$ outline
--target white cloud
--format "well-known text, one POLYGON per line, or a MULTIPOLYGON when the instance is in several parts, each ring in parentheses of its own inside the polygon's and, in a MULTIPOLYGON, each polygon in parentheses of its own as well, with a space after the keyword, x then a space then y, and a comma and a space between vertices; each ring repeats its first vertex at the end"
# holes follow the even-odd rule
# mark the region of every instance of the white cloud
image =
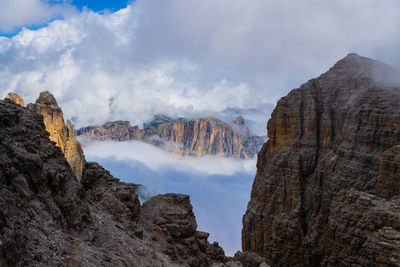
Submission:
POLYGON ((71 6, 66 4, 50 5, 43 1, 39 0, 0 0, 0 31, 7 32, 14 30, 15 28, 27 25, 42 23, 54 17, 63 15, 68 14, 74 11, 74 10, 71 6))
POLYGON ((123 142, 107 141, 96 141, 83 138, 78 138, 84 145, 84 153, 88 158, 95 157, 100 159, 113 158, 119 161, 130 160, 136 161, 143 164, 153 171, 161 171, 165 168, 172 168, 178 171, 185 172, 194 172, 207 175, 225 175, 230 176, 239 173, 247 173, 251 174, 255 173, 256 159, 246 160, 242 160, 208 155, 201 157, 182 157, 160 149, 152 145, 137 141, 127 141, 123 142))
MULTIPOLYGON (((400 52, 394 52, 400 41, 399 15, 400 3, 396 0, 385 0, 378 3, 373 0, 354 0, 343 2, 309 0, 293 1, 254 0, 246 1, 227 1, 137 0, 126 8, 114 13, 99 14, 88 10, 70 14, 62 20, 53 21, 47 26, 35 31, 24 29, 13 38, 0 37, 0 97, 4 97, 8 91, 15 91, 23 96, 26 102, 33 102, 42 90, 48 90, 54 93, 67 118, 72 118, 76 127, 92 124, 99 124, 109 120, 124 119, 138 125, 157 113, 181 116, 193 116, 220 111, 227 107, 252 108, 267 103, 272 103, 295 87, 326 70, 335 62, 349 52, 355 52, 395 64, 400 62, 400 52)), ((265 126, 265 120, 258 122, 265 126)), ((34 2, 40 5, 46 5, 41 2, 34 2)), ((38 15, 45 13, 34 11, 38 15)))

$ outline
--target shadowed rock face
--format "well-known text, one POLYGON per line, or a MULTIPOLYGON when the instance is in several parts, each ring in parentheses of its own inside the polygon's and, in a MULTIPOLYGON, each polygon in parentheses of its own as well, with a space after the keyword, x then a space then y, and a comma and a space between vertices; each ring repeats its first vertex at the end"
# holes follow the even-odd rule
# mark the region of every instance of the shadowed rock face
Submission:
POLYGON ((250 158, 256 155, 267 138, 260 136, 254 136, 248 128, 243 118, 241 116, 232 123, 228 124, 216 118, 208 117, 196 120, 184 121, 158 122, 158 124, 149 126, 142 130, 137 126, 132 127, 129 122, 125 121, 108 122, 102 126, 91 126, 82 128, 76 131, 77 136, 85 136, 99 140, 113 140, 117 141, 140 140, 150 143, 158 147, 165 149, 178 155, 187 156, 202 156, 208 154, 222 156, 242 158, 250 158))
POLYGON ((65 126, 62 109, 57 104, 57 102, 53 95, 46 91, 41 93, 35 104, 28 104, 28 108, 33 111, 34 111, 43 116, 43 121, 50 135, 49 138, 56 143, 56 144, 62 151, 67 160, 74 171, 79 181, 81 179, 84 162, 84 155, 80 143, 76 140, 72 126, 69 120, 65 126))
POLYGON ((151 199, 142 207, 132 186, 119 181, 97 163, 85 162, 80 183, 76 178, 61 150, 50 140, 42 116, 7 99, 0 102, 0 266, 223 266, 249 266, 245 263, 255 262, 257 267, 264 260, 247 253, 241 254, 235 258, 227 258, 217 243, 209 244, 207 240, 208 234, 196 230, 197 226, 188 196, 176 194, 159 195, 151 199))
POLYGON ((274 110, 268 123, 268 139, 258 155, 257 172, 252 188, 251 199, 243 219, 242 242, 243 250, 256 252, 266 257, 273 266, 313 266, 318 265, 347 266, 351 265, 374 266, 400 266, 400 88, 388 79, 396 72, 387 65, 351 53, 319 78, 310 80, 281 99, 274 110))

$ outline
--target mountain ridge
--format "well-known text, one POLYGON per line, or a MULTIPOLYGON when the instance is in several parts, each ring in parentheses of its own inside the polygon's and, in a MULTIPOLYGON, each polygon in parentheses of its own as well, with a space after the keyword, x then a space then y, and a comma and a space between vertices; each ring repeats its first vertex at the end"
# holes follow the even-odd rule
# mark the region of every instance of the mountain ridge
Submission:
POLYGON ((90 126, 81 128, 75 131, 77 136, 84 136, 99 140, 111 140, 120 141, 135 140, 144 141, 179 155, 186 156, 202 156, 206 154, 240 158, 251 158, 255 156, 265 141, 265 137, 259 136, 255 136, 248 128, 243 118, 239 122, 232 122, 229 124, 213 116, 209 116, 199 119, 186 120, 178 119, 179 120, 166 121, 141 129, 137 126, 131 126, 130 122, 124 121, 107 122, 101 126, 90 126), (170 142, 176 145, 170 146, 164 142, 170 142))

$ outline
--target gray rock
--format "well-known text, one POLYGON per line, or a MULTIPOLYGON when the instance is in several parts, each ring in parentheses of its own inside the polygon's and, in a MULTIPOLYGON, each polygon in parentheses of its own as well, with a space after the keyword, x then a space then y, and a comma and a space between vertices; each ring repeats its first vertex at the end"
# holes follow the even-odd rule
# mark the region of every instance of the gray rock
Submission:
POLYGON ((252 188, 251 199, 243 219, 242 242, 244 251, 254 251, 266 257, 268 263, 274 266, 400 266, 400 244, 397 239, 400 228, 399 196, 400 191, 400 89, 389 78, 398 75, 396 71, 382 63, 353 54, 349 55, 333 66, 329 71, 293 90, 279 101, 268 123, 268 140, 258 155, 257 172, 252 188))

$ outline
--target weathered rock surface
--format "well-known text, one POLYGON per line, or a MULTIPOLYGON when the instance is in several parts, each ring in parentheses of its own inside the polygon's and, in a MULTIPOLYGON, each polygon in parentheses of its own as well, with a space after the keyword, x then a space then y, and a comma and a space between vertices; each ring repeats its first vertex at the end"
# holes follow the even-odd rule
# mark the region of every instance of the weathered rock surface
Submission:
POLYGON ((71 167, 74 171, 79 181, 81 179, 84 162, 85 161, 83 151, 80 143, 76 140, 71 123, 68 119, 67 126, 65 126, 62 109, 58 105, 56 100, 53 95, 46 91, 41 93, 35 104, 27 104, 29 109, 42 115, 45 126, 50 135, 50 140, 54 141, 64 154, 71 167))
POLYGON ((25 106, 22 97, 17 94, 16 94, 12 92, 10 92, 6 97, 6 99, 8 99, 23 107, 25 106))
POLYGON ((250 202, 243 220, 242 241, 243 250, 256 252, 264 256, 272 266, 400 266, 400 87, 396 87, 390 77, 396 77, 395 71, 386 65, 351 53, 319 78, 311 80, 281 99, 274 110, 268 123, 268 140, 258 154, 257 173, 253 184, 250 202))
POLYGON ((129 122, 125 121, 108 122, 101 126, 91 126, 82 128, 76 131, 77 136, 85 136, 99 140, 113 140, 117 141, 140 140, 150 143, 158 147, 165 149, 178 155, 188 156, 190 155, 199 157, 208 154, 222 156, 242 158, 250 158, 256 155, 267 138, 260 136, 254 136, 248 128, 242 116, 238 117, 231 125, 213 117, 208 117, 196 120, 183 121, 185 120, 170 121, 158 119, 155 123, 149 124, 145 129, 141 129, 137 126, 131 126, 129 122))
MULTIPOLYGON (((188 196, 176 194, 159 195, 151 199, 141 207, 137 196, 132 186, 121 182, 95 162, 85 162, 81 183, 77 179, 61 151, 50 139, 45 127, 42 116, 9 100, 0 101, 0 266, 211 266, 243 266, 240 260, 244 262, 252 261, 253 256, 241 257, 237 260, 225 257, 222 249, 217 243, 209 244, 207 240, 208 234, 196 230, 197 226, 188 196)), ((255 257, 258 265, 259 259, 255 257)))

